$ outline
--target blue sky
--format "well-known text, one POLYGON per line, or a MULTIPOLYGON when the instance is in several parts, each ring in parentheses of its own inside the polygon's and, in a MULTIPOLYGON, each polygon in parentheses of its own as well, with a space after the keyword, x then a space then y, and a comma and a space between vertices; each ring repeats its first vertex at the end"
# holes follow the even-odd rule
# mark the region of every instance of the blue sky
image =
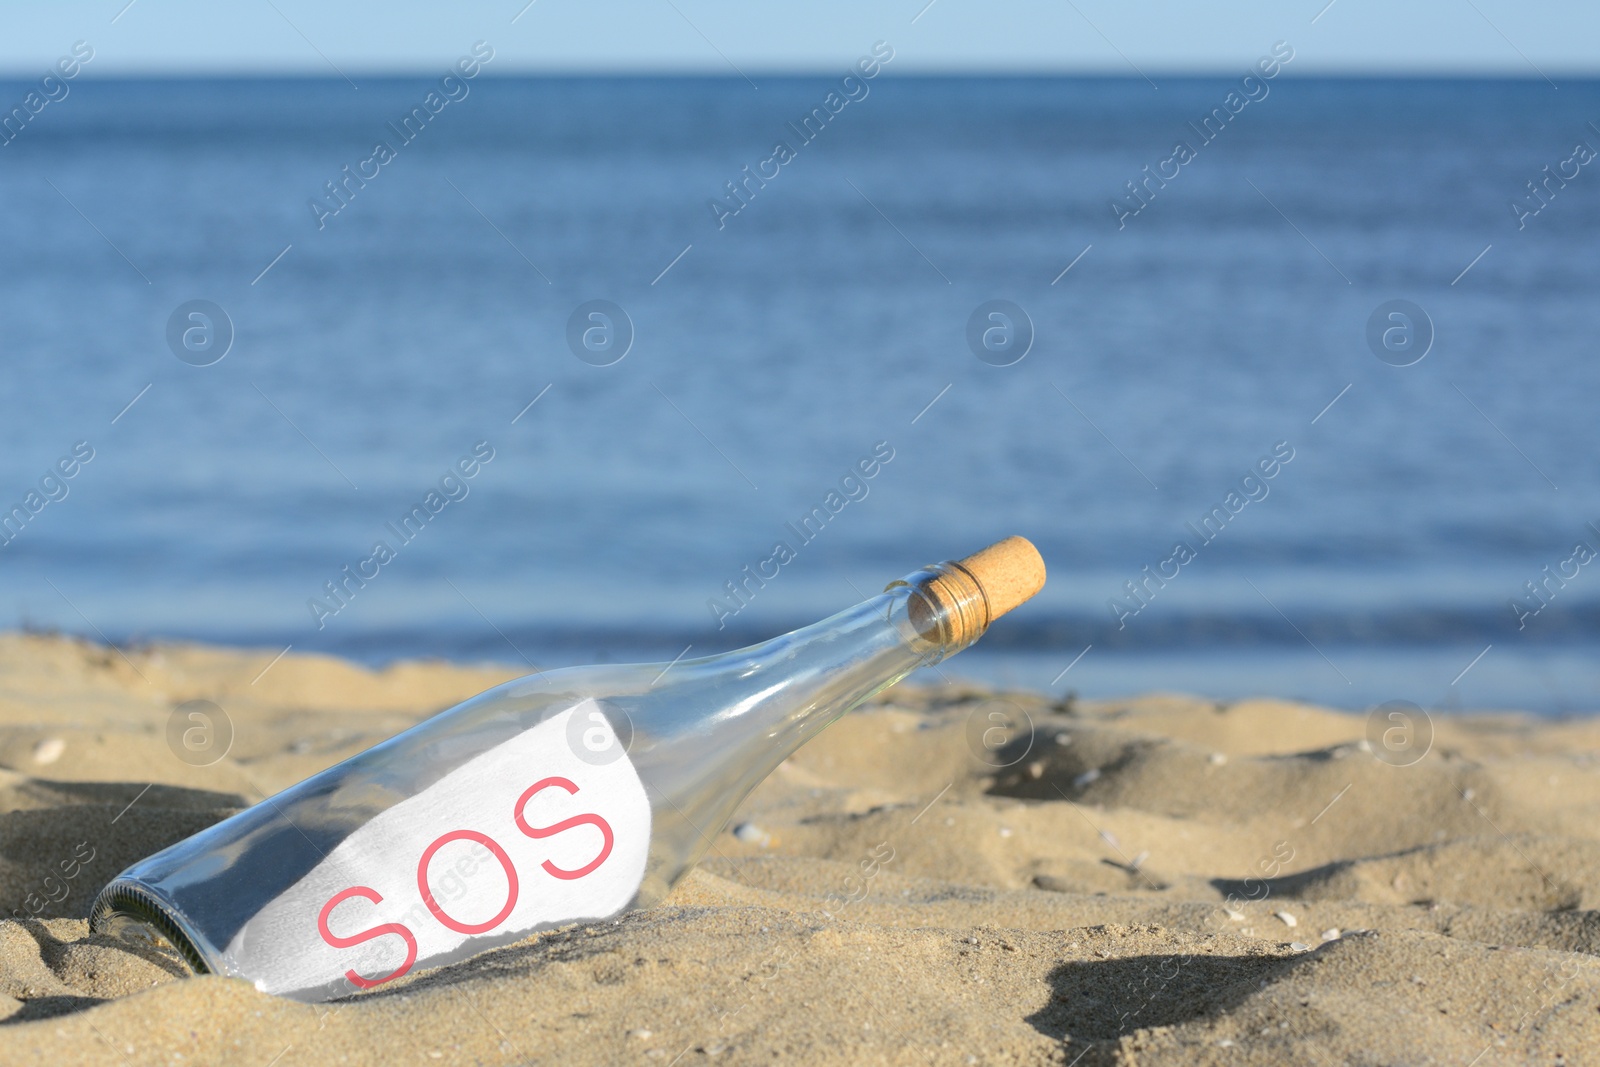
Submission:
POLYGON ((325 0, 75 0, 25 4, 0 3, 0 72, 13 77, 37 77, 78 39, 96 48, 92 75, 220 72, 312 74, 431 70, 449 63, 476 39, 496 47, 496 72, 547 71, 748 73, 840 69, 881 38, 895 46, 897 72, 1035 71, 1125 74, 1240 70, 1280 38, 1297 48, 1296 73, 1478 73, 1527 77, 1600 73, 1600 5, 1572 0, 1286 0, 1235 0, 1229 3, 1095 0, 932 0, 822 0, 783 4, 745 0, 513 0, 360 3, 325 0))

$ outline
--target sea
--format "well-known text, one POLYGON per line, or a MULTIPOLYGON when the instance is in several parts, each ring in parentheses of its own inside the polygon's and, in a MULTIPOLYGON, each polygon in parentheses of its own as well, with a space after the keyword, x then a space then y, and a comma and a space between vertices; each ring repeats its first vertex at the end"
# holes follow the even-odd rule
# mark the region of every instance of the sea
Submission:
POLYGON ((856 74, 829 76, 567 78, 473 76, 75 80, 35 113, 28 80, 0 82, 0 191, 6 218, 0 249, 0 624, 131 646, 177 638, 387 662, 421 656, 539 667, 712 655, 823 618, 919 567, 1018 533, 1035 541, 1050 568, 1046 590, 927 677, 1107 699, 1160 689, 1228 701, 1272 695, 1361 710, 1399 699, 1444 712, 1512 708, 1572 716, 1600 709, 1600 423, 1600 302, 1600 83, 1580 81, 1270 77, 988 78, 856 74))

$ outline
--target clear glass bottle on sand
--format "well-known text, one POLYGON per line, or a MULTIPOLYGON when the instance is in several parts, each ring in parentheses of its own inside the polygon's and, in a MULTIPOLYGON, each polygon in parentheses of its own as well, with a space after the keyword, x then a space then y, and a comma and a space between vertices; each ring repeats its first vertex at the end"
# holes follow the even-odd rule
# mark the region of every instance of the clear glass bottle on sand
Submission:
POLYGON ((937 564, 892 583, 883 593, 816 624, 748 648, 672 664, 590 666, 543 672, 495 687, 130 867, 103 889, 92 912, 93 929, 157 940, 199 972, 242 977, 269 993, 317 1002, 386 983, 419 969, 447 964, 565 923, 604 919, 660 901, 704 853, 746 795, 791 753, 844 713, 920 667, 937 662, 975 642, 992 620, 1032 596, 1044 584, 1044 566, 1032 544, 1013 536, 958 562, 937 564))

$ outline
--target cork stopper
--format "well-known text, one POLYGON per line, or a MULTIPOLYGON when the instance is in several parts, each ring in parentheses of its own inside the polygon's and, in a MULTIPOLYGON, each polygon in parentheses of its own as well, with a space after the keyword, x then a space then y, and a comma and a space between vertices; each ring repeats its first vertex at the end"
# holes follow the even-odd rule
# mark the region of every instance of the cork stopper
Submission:
POLYGON ((917 583, 917 594, 908 605, 913 623, 924 636, 954 651, 968 646, 984 633, 992 621, 1031 598, 1043 587, 1046 577, 1044 562, 1033 545, 1023 537, 1011 536, 965 558, 929 568, 917 583))
POLYGON ((1012 535, 954 563, 968 573, 978 584, 988 605, 990 622, 1020 605, 1040 591, 1046 580, 1046 569, 1041 556, 1033 544, 1023 537, 1012 535))

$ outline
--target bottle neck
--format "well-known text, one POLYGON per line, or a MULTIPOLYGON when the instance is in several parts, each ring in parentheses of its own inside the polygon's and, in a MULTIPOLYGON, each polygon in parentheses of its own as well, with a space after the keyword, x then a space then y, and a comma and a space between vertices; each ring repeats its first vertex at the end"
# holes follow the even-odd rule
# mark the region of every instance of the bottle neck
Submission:
POLYGON ((971 644, 988 624, 988 608, 978 584, 956 564, 941 564, 914 573, 890 585, 885 592, 818 623, 753 646, 679 666, 663 684, 692 692, 700 706, 718 710, 636 754, 637 766, 651 796, 664 798, 656 812, 658 831, 684 841, 658 884, 662 891, 694 863, 746 795, 792 753, 841 716, 920 667, 937 662, 971 644))
POLYGON ((969 646, 987 629, 989 608, 979 583, 957 564, 942 562, 892 582, 884 592, 824 620, 773 639, 703 661, 704 671, 729 673, 748 696, 732 701, 718 719, 727 723, 747 716, 768 731, 820 721, 821 728, 918 668, 937 663, 969 646))

